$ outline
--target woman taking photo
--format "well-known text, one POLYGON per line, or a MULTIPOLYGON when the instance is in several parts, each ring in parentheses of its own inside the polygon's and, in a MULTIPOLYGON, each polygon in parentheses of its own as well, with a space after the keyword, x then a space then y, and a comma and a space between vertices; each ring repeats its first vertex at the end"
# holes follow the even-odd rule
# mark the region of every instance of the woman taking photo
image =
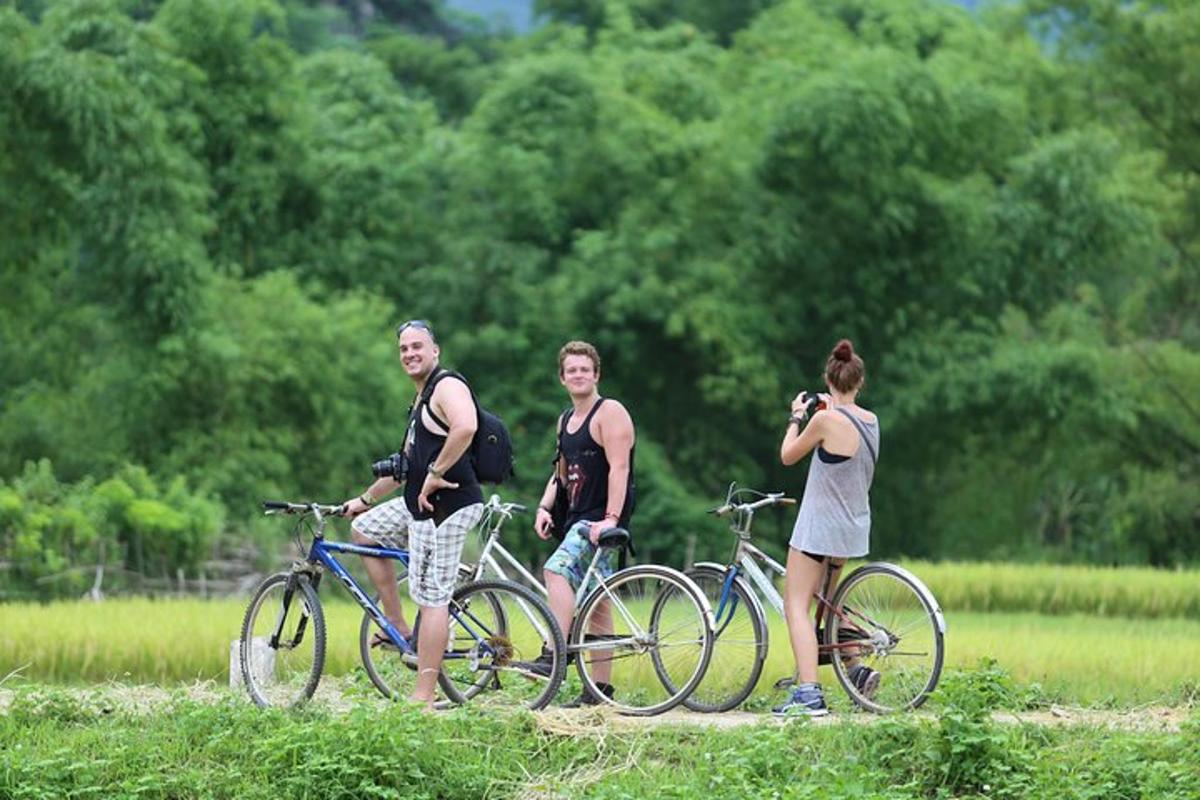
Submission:
MULTIPOLYGON (((865 376, 864 362, 845 338, 836 344, 825 365, 825 380, 829 394, 820 394, 816 412, 807 420, 811 397, 801 391, 792 402, 791 417, 779 452, 784 466, 791 466, 815 450, 801 504, 789 544, 785 593, 785 612, 796 668, 796 679, 790 699, 772 710, 777 715, 823 716, 829 713, 817 678, 818 646, 812 608, 814 595, 820 590, 827 567, 831 573, 830 592, 846 559, 864 556, 868 552, 870 525, 869 491, 879 447, 879 427, 876 415, 856 404, 865 376)), ((879 685, 880 674, 863 665, 854 665, 849 674, 865 695, 872 696, 879 685)))

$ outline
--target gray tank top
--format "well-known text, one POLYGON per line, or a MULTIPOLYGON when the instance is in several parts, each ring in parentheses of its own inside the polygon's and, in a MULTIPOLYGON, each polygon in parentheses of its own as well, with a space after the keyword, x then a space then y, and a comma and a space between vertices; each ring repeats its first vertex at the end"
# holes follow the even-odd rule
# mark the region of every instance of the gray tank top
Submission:
POLYGON ((860 557, 868 553, 871 518, 869 500, 869 491, 879 450, 879 426, 877 422, 866 423, 842 408, 838 408, 854 425, 861 439, 859 447, 852 457, 837 463, 825 463, 813 452, 803 497, 789 544, 792 548, 815 554, 845 558, 860 557))

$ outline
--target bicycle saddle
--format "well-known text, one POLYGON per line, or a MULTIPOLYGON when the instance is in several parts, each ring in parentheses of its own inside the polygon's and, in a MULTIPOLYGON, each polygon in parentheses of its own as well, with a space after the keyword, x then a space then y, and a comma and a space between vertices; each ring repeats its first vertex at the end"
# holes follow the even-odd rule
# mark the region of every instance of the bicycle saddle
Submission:
POLYGON ((618 527, 614 527, 605 530, 598 536, 597 546, 601 548, 610 547, 623 547, 627 545, 630 539, 630 533, 625 529, 618 527))

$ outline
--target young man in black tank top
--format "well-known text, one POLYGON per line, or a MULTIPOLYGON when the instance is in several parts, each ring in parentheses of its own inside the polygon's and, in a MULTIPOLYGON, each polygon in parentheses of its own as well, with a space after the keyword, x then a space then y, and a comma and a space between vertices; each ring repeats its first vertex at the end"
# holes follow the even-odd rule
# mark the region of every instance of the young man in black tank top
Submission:
MULTIPOLYGON (((357 544, 393 547, 410 550, 409 593, 421 610, 416 684, 410 699, 432 709, 435 687, 448 637, 448 607, 457 577, 457 570, 466 536, 482 515, 482 494, 468 451, 478 423, 476 407, 469 386, 456 375, 440 374, 440 350, 428 324, 420 320, 403 323, 397 331, 401 364, 414 384, 417 393, 403 447, 409 463, 404 496, 375 505, 377 501, 402 485, 392 477, 379 478, 362 495, 346 502, 346 515, 353 516, 352 539, 357 544), (434 389, 423 402, 424 389, 432 380, 434 389)), ((368 574, 378 592, 385 615, 406 635, 411 634, 399 598, 393 560, 363 557, 368 574)), ((380 632, 371 646, 385 645, 387 640, 380 632)))
MULTIPOLYGON (((549 604, 564 632, 569 631, 574 612, 576 592, 595 553, 595 545, 601 532, 613 527, 628 527, 634 504, 633 470, 635 433, 630 414, 620 402, 599 396, 600 358, 594 347, 586 342, 571 341, 564 345, 559 354, 559 377, 573 404, 559 421, 559 454, 536 513, 534 528, 538 536, 547 540, 553 532, 550 509, 556 496, 558 480, 566 487, 570 501, 562 543, 544 565, 544 578, 549 594, 549 604)), ((598 563, 598 569, 606 576, 615 571, 619 553, 608 549, 598 563)), ((611 695, 606 665, 598 665, 595 672, 600 689, 611 695)), ((599 610, 595 633, 610 632, 606 608, 599 610)), ((584 694, 575 703, 592 704, 599 700, 584 694)))

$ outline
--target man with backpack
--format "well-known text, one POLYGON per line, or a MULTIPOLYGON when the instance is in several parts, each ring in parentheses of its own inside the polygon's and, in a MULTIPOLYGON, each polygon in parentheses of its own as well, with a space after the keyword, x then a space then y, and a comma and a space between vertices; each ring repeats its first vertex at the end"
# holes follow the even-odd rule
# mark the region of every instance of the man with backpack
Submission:
MULTIPOLYGON (((557 453, 554 468, 539 504, 534 525, 536 534, 546 540, 554 533, 562 542, 544 565, 544 579, 549 595, 549 604, 564 633, 570 630, 575 608, 575 594, 594 555, 600 534, 613 527, 627 528, 635 505, 633 472, 635 433, 630 414, 619 401, 599 395, 600 356, 592 344, 571 340, 559 352, 559 377, 573 404, 559 417, 557 453)), ((609 549, 602 554, 597 567, 605 577, 616 571, 619 553, 609 549)), ((607 680, 611 665, 600 664, 595 671, 599 689, 611 697, 613 691, 607 680)), ((585 692, 572 705, 593 705, 601 701, 585 692)), ((547 672, 552 657, 545 652, 539 662, 547 672)), ((592 630, 597 635, 607 631, 592 630)))
MULTIPOLYGON (((436 684, 448 638, 449 620, 448 608, 456 583, 458 565, 468 531, 478 523, 484 507, 475 457, 479 448, 475 440, 481 419, 495 420, 478 407, 472 391, 462 376, 439 366, 440 349, 428 322, 414 319, 397 327, 400 362, 416 388, 417 397, 411 410, 402 453, 375 466, 378 478, 363 494, 345 503, 344 514, 354 517, 351 539, 358 544, 409 549, 409 594, 422 611, 418 639, 418 672, 411 700, 432 709, 436 684), (382 498, 404 483, 404 496, 380 503, 382 498)), ((411 630, 403 615, 393 560, 364 557, 365 568, 382 601, 383 612, 408 637, 411 630)), ((378 631, 371 646, 388 646, 389 639, 378 631)))

